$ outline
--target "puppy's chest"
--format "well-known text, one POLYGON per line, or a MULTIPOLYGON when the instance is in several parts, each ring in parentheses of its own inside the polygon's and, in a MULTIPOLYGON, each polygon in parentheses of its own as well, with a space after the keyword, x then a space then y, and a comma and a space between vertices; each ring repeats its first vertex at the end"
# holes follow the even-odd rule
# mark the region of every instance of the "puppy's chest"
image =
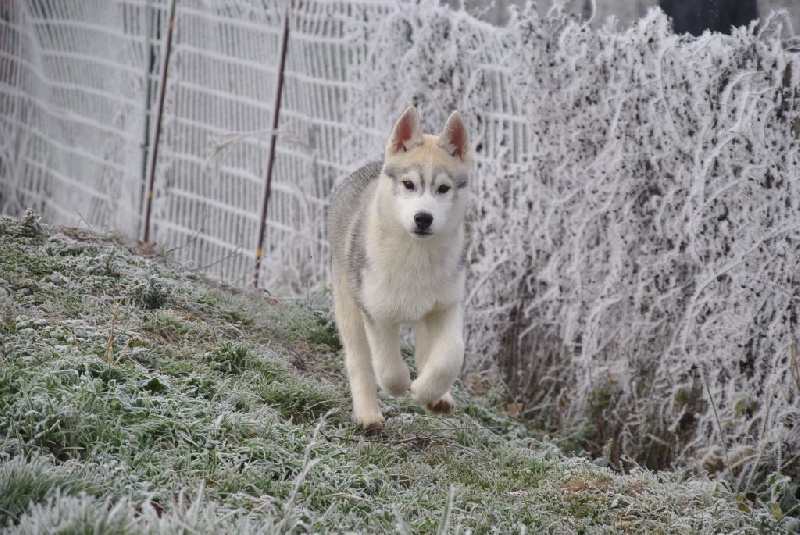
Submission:
POLYGON ((447 307, 459 301, 463 290, 463 274, 457 272, 456 265, 449 261, 432 263, 410 255, 372 263, 365 273, 363 291, 363 302, 368 313, 375 319, 404 323, 417 321, 434 309, 447 307))

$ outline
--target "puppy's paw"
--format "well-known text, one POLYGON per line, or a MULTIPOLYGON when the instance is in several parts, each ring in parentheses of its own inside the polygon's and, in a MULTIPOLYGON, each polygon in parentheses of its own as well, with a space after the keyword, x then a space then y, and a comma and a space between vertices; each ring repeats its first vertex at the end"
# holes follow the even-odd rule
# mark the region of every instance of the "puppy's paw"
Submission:
POLYGON ((381 433, 385 425, 385 420, 381 413, 377 412, 372 414, 357 416, 356 421, 360 428, 368 435, 379 434, 381 433))
POLYGON ((419 377, 411 383, 410 390, 411 396, 418 405, 426 406, 430 404, 434 404, 442 398, 449 392, 450 383, 439 382, 439 384, 430 381, 429 378, 419 377))
POLYGON ((453 412, 455 403, 453 398, 451 394, 447 392, 438 400, 427 404, 427 408, 432 412, 442 414, 449 414, 453 412))

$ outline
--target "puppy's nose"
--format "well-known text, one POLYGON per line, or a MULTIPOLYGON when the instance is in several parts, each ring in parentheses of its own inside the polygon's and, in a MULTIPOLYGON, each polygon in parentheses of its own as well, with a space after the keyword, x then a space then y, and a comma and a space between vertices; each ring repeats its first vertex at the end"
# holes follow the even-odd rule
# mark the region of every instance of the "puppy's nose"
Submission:
POLYGON ((424 230, 430 227, 433 221, 433 216, 426 212, 419 212, 414 216, 414 220, 418 229, 420 230, 424 230))

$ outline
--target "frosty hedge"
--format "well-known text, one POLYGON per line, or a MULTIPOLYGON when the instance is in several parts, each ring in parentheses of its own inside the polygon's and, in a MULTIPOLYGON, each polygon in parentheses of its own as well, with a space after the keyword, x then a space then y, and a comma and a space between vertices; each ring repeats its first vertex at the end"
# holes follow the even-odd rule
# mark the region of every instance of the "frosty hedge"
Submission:
POLYGON ((667 18, 656 9, 624 32, 609 25, 597 30, 555 9, 542 16, 531 9, 516 12, 508 26, 500 30, 426 1, 401 6, 378 22, 352 29, 366 40, 371 65, 351 112, 354 132, 365 123, 388 132, 390 118, 371 116, 372 109, 397 109, 414 102, 429 130, 457 107, 470 122, 476 162, 468 312, 468 357, 471 368, 496 367, 526 403, 526 414, 548 430, 573 436, 598 453, 605 446, 619 466, 629 459, 653 468, 683 465, 702 467, 744 489, 759 484, 777 470, 800 477, 800 366, 797 349, 799 298, 800 170, 800 55, 779 39, 785 19, 779 15, 728 36, 707 34, 696 39, 672 34, 667 18))

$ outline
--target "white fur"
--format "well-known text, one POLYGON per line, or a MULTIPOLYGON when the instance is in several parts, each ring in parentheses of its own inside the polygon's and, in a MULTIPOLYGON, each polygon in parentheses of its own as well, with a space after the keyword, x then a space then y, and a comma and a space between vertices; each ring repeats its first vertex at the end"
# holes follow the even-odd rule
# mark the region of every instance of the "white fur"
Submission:
POLYGON ((352 288, 345 267, 333 262, 333 288, 336 321, 344 344, 356 422, 364 428, 382 427, 384 421, 378 402, 376 385, 395 397, 410 391, 415 401, 437 412, 450 412, 454 404, 449 391, 462 366, 464 355, 462 300, 464 295, 465 272, 460 262, 465 239, 464 218, 467 202, 467 188, 458 191, 450 177, 466 175, 468 163, 468 153, 465 146, 454 152, 449 134, 448 126, 460 135, 456 139, 466 146, 466 132, 459 116, 454 112, 441 136, 421 135, 415 111, 411 107, 398 122, 387 146, 384 165, 411 171, 393 179, 382 172, 374 193, 368 204, 363 228, 353 231, 364 232, 367 262, 360 288, 352 288), (400 352, 400 326, 412 323, 416 337, 415 359, 418 375, 413 382, 400 352), (427 236, 417 236, 414 216, 422 211, 434 216, 427 236), (415 183, 415 191, 408 191, 401 183, 407 180, 415 183), (451 189, 441 194, 436 188, 445 184, 451 189), (434 176, 435 169, 447 169, 446 173, 434 176), (429 180, 423 191, 422 178, 429 180))

